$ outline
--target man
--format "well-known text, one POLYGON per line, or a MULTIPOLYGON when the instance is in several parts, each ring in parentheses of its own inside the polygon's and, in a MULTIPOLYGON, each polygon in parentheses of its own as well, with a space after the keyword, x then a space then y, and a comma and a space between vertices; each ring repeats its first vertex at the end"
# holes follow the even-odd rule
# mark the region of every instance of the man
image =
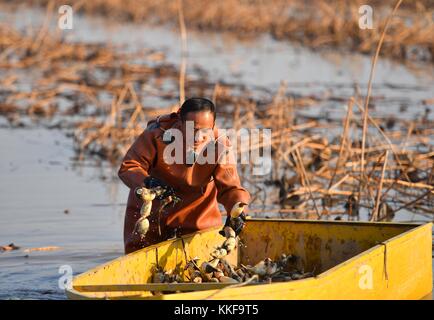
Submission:
POLYGON ((240 219, 231 221, 229 213, 237 208, 241 211, 249 203, 250 195, 241 185, 234 160, 234 155, 227 137, 221 138, 215 125, 216 113, 214 104, 209 100, 202 98, 193 98, 185 101, 178 112, 161 116, 149 122, 147 127, 126 153, 118 173, 120 178, 130 189, 125 218, 124 235, 125 254, 165 240, 175 235, 181 235, 221 225, 222 219, 217 203, 223 204, 228 214, 225 225, 234 224, 238 234, 244 225, 240 219), (135 225, 140 216, 140 211, 143 201, 135 195, 137 188, 145 187, 152 188, 149 182, 150 176, 170 186, 181 200, 173 206, 167 205, 162 216, 156 212, 161 204, 159 199, 153 200, 152 210, 149 219, 149 230, 143 238, 135 230, 135 225), (183 151, 181 157, 175 157, 180 161, 170 161, 171 155, 167 148, 173 148, 174 145, 183 151), (189 142, 189 136, 193 136, 193 140, 189 142), (206 157, 207 161, 197 161, 206 157))

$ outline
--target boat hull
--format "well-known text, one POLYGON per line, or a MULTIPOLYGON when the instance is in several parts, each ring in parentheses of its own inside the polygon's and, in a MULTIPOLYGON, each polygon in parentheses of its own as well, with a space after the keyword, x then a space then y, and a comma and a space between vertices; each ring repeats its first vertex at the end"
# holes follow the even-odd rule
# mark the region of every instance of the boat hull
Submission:
POLYGON ((241 243, 228 259, 233 263, 254 264, 266 257, 276 258, 282 253, 300 255, 305 271, 314 271, 315 277, 295 281, 213 289, 203 289, 187 292, 154 295, 150 291, 140 290, 140 286, 151 282, 152 269, 157 264, 167 269, 182 269, 186 260, 195 257, 207 259, 213 248, 221 244, 224 239, 218 234, 219 228, 215 228, 171 240, 146 248, 104 264, 74 278, 73 288, 65 290, 69 299, 274 299, 421 299, 432 292, 432 223, 422 225, 398 223, 385 223, 264 219, 250 219, 241 237, 241 243))

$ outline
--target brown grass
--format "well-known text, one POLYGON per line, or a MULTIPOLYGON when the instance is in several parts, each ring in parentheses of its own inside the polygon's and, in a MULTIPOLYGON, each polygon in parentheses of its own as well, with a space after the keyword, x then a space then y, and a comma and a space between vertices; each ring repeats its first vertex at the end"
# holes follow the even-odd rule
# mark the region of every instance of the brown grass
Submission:
MULTIPOLYGON (((210 83, 204 75, 195 80, 185 77, 186 96, 200 96, 213 97, 218 107, 220 117, 227 127, 238 128, 264 127, 273 129, 271 145, 273 160, 273 171, 270 175, 257 177, 251 175, 250 166, 241 166, 240 171, 244 185, 248 186, 254 200, 253 208, 263 213, 262 205, 273 205, 283 217, 324 218, 334 215, 350 214, 353 218, 362 210, 367 210, 375 220, 391 219, 394 213, 403 209, 415 212, 433 214, 434 170, 433 122, 427 117, 410 120, 395 119, 395 125, 388 128, 388 119, 366 114, 368 123, 378 131, 366 131, 366 144, 362 147, 363 109, 357 90, 347 105, 347 111, 343 119, 329 120, 319 117, 302 115, 305 108, 318 108, 326 101, 337 101, 333 96, 318 98, 310 96, 294 97, 283 82, 275 94, 256 99, 242 85, 210 83), (365 187, 358 193, 361 170, 366 170, 365 187), (360 162, 363 154, 363 167, 360 162)), ((141 52, 126 54, 104 44, 67 43, 47 33, 44 28, 32 36, 0 24, 0 114, 6 117, 13 126, 29 116, 38 121, 46 121, 50 128, 57 120, 60 127, 72 132, 77 152, 81 158, 98 156, 113 163, 117 167, 120 159, 150 118, 177 108, 180 97, 176 91, 179 86, 180 73, 178 67, 167 63, 163 54, 146 48, 141 52), (160 104, 154 106, 143 103, 145 94, 160 97, 160 104), (25 87, 24 83, 31 83, 30 89, 25 87)), ((264 148, 263 142, 249 148, 264 148)), ((130 8, 128 0, 124 8, 130 8)))

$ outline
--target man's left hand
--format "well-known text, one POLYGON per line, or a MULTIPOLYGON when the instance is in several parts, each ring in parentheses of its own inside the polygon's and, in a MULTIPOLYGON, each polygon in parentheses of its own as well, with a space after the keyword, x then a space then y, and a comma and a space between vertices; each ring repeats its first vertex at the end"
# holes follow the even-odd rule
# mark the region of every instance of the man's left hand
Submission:
MULTIPOLYGON (((240 234, 244 227, 246 223, 246 216, 244 212, 245 208, 247 204, 242 202, 237 202, 233 207, 230 213, 227 217, 226 221, 225 226, 230 226, 235 232, 236 236, 240 234)), ((223 230, 219 233, 223 235, 225 235, 223 230)))

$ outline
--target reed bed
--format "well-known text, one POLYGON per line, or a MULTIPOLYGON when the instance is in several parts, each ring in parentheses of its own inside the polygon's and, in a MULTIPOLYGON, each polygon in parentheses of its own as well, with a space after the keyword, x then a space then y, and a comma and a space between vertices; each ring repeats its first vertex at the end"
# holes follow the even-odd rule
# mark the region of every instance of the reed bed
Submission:
MULTIPOLYGON (((352 98, 329 96, 295 96, 284 82, 276 92, 265 91, 258 95, 241 85, 209 82, 204 72, 197 70, 194 78, 185 75, 185 96, 212 96, 217 105, 222 127, 241 128, 272 128, 271 146, 273 170, 265 176, 252 176, 251 165, 240 165, 240 174, 244 185, 250 190, 253 200, 251 214, 262 214, 271 208, 283 217, 334 219, 358 219, 362 212, 367 212, 370 220, 390 220, 400 210, 432 215, 434 187, 434 127, 429 115, 434 101, 421 101, 419 107, 425 107, 425 112, 421 117, 410 119, 375 117, 365 112, 364 99, 356 88, 352 98), (320 110, 325 102, 342 106, 344 117, 325 117, 306 114, 306 110, 320 110), (367 119, 367 131, 364 123, 367 119)), ((123 53, 121 49, 101 44, 69 43, 51 34, 44 28, 33 34, 21 32, 0 24, 0 115, 5 117, 11 126, 25 125, 25 119, 66 130, 74 140, 77 153, 81 159, 96 157, 112 162, 116 168, 123 154, 144 128, 147 121, 159 114, 178 109, 180 97, 178 93, 180 74, 179 67, 167 63, 163 53, 147 49, 137 52, 123 53), (159 102, 153 105, 146 102, 146 96, 159 97, 159 102)), ((263 140, 239 152, 266 148, 263 140)), ((377 99, 373 95, 371 104, 377 99)))
MULTIPOLYGON (((180 4, 184 7, 183 14, 188 29, 219 31, 225 31, 244 37, 250 37, 262 34, 269 34, 278 39, 287 39, 315 49, 336 47, 367 54, 374 53, 388 14, 396 1, 392 0, 383 1, 377 0, 330 0, 272 0, 268 1, 256 0, 225 0, 221 1, 201 0, 104 0, 84 1, 70 1, 78 11, 88 14, 97 14, 120 20, 127 21, 177 25, 180 4), (373 8, 374 28, 369 30, 359 29, 359 8, 363 5, 369 5, 373 8)), ((419 0, 417 1, 405 1, 391 22, 390 30, 385 39, 381 55, 401 60, 434 61, 434 23, 432 18, 434 13, 434 3, 430 0, 419 0)), ((30 2, 46 5, 49 0, 34 0, 30 2)), ((63 5, 63 1, 55 0, 56 5, 63 5)))

